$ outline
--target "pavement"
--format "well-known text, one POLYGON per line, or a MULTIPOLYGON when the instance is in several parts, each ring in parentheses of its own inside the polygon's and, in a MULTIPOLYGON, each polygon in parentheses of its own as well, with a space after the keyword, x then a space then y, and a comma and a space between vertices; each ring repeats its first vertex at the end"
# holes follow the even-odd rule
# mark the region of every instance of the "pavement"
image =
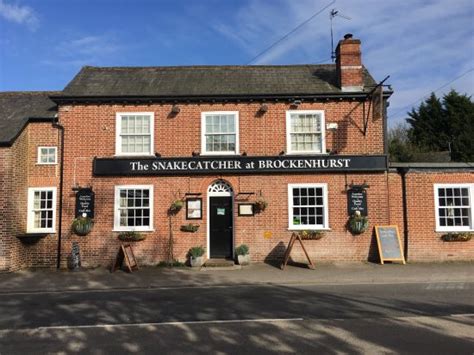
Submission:
POLYGON ((26 270, 10 273, 0 274, 0 294, 40 292, 85 291, 118 289, 136 289, 209 287, 247 285, 305 285, 362 284, 451 283, 474 283, 474 262, 449 262, 447 263, 413 263, 404 265, 395 263, 382 265, 370 263, 344 263, 316 264, 315 270, 311 270, 303 266, 288 265, 283 271, 276 265, 271 265, 263 263, 255 263, 237 270, 201 270, 184 267, 167 268, 163 267, 142 267, 137 271, 130 273, 119 270, 113 273, 104 268, 88 269, 82 269, 78 271, 52 270, 48 269, 26 270))

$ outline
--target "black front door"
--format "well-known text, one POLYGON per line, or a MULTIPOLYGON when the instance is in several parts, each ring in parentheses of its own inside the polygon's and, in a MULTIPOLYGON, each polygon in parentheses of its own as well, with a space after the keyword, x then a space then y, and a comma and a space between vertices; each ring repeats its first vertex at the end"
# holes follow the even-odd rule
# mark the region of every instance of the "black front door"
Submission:
POLYGON ((232 229, 233 223, 232 197, 210 197, 209 207, 210 209, 210 224, 209 228, 210 234, 210 258, 231 258, 232 256, 233 233, 232 229))

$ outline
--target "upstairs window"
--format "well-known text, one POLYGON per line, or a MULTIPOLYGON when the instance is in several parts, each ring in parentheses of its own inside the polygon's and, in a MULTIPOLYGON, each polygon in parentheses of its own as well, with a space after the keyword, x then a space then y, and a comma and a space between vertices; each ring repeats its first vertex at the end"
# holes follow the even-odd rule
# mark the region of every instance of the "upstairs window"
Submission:
POLYGON ((286 123, 287 137, 287 154, 325 154, 324 125, 324 111, 287 111, 286 123))
POLYGON ((57 164, 57 147, 38 147, 38 154, 37 163, 43 165, 48 165, 57 164))
POLYGON ((152 221, 153 215, 153 185, 124 185, 124 186, 115 186, 115 208, 114 229, 118 231, 148 231, 153 230, 153 225, 152 221))
POLYGON ((474 209, 473 205, 474 189, 474 184, 435 184, 434 187, 435 191, 436 225, 436 231, 469 231, 474 229, 473 218, 474 209))
POLYGON ((138 112, 136 113, 117 113, 116 120, 116 155, 150 155, 154 154, 153 139, 154 113, 149 113, 138 112))
POLYGON ((202 115, 202 154, 227 155, 238 154, 239 148, 239 138, 238 133, 239 129, 238 120, 238 112, 204 112, 202 115))
POLYGON ((56 201, 56 187, 46 187, 44 188, 28 188, 28 218, 27 229, 28 233, 51 233, 55 231, 56 201))

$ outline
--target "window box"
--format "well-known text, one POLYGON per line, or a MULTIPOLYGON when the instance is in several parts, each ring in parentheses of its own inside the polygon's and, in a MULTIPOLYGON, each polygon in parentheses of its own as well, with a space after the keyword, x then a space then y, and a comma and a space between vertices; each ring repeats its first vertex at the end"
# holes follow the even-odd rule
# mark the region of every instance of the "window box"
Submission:
POLYGON ((49 233, 27 233, 25 234, 15 236, 23 243, 26 244, 34 244, 36 243, 43 238, 49 235, 49 233))
POLYGON ((441 239, 445 242, 466 242, 472 239, 472 236, 474 233, 466 232, 462 233, 448 233, 441 236, 441 239))
POLYGON ((141 241, 147 238, 146 237, 146 236, 136 231, 129 231, 127 232, 122 232, 118 234, 118 239, 122 241, 128 242, 141 241))

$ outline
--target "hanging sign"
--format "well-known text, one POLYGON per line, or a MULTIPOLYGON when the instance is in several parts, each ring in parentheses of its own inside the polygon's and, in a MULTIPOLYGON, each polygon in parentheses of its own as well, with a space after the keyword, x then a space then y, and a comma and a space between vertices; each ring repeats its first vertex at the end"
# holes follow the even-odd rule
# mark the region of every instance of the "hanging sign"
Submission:
POLYGON ((83 217, 85 213, 88 218, 94 218, 94 204, 95 194, 91 188, 80 188, 76 193, 76 203, 75 214, 76 218, 79 217, 83 217))
POLYGON ((348 215, 350 216, 354 215, 358 210, 362 216, 368 216, 367 201, 367 191, 362 188, 352 188, 347 191, 348 205, 348 215))
POLYGON ((286 155, 280 156, 251 157, 247 156, 223 157, 163 158, 95 158, 93 164, 93 171, 96 176, 123 176, 146 175, 155 176, 178 175, 219 174, 248 174, 271 173, 299 173, 335 171, 383 171, 387 169, 387 156, 369 156, 329 155, 301 156, 286 155))

